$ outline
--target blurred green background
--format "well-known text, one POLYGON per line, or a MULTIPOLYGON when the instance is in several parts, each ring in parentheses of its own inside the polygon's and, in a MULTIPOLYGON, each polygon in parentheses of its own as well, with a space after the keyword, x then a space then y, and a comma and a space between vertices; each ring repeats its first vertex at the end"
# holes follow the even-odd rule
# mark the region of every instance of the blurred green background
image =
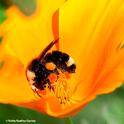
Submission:
MULTIPOLYGON (((79 113, 73 117, 71 117, 72 120, 74 124, 124 124, 124 86, 122 86, 122 87, 118 89, 113 93, 107 95, 103 95, 96 98, 96 100, 95 100, 90 103, 79 113)), ((35 124, 65 124, 64 120, 63 119, 59 119, 47 116, 32 110, 11 105, 0 104, 0 124, 4 124, 9 123, 8 120, 31 120, 35 120, 35 124)), ((36 5, 35 0, 0 0, 0 24, 7 18, 5 14, 5 9, 7 9, 10 5, 14 4, 18 6, 22 12, 28 16, 32 14, 35 9, 36 5)), ((11 124, 15 124, 17 123, 11 122, 11 124)), ((1 38, 0 43, 2 39, 1 38)), ((34 122, 30 123, 33 124, 33 123, 34 122)))

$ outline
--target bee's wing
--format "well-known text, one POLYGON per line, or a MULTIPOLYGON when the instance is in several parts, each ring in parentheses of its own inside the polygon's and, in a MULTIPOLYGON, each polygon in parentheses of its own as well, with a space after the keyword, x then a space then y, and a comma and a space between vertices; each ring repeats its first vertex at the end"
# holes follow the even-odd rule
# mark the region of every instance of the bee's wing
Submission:
POLYGON ((42 60, 43 56, 44 57, 48 50, 50 50, 53 46, 55 44, 59 42, 59 38, 53 41, 44 49, 39 58, 39 60, 42 60))

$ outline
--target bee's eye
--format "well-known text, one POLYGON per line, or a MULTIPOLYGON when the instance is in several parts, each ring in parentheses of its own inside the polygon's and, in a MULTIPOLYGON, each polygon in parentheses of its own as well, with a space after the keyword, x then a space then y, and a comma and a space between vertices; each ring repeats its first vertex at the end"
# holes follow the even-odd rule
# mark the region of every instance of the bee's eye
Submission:
POLYGON ((51 71, 55 70, 56 66, 55 64, 51 62, 47 62, 45 65, 46 69, 51 70, 51 71))

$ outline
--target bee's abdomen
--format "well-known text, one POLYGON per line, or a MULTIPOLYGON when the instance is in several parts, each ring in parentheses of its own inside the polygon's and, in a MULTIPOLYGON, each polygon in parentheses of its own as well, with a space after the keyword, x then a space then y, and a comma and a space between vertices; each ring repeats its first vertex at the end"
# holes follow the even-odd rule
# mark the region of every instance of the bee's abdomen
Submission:
POLYGON ((57 67, 58 68, 63 71, 68 71, 70 73, 75 73, 76 67, 76 66, 73 59, 67 54, 65 53, 60 52, 62 51, 52 51, 52 53, 48 53, 45 57, 44 60, 46 63, 49 62, 53 62, 57 67))

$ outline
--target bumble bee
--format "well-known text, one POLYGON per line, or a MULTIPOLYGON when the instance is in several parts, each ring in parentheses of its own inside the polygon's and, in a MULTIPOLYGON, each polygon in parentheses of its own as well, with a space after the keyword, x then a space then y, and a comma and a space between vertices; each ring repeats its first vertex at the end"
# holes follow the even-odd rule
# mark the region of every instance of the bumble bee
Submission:
POLYGON ((57 82, 60 73, 65 73, 68 79, 70 73, 75 73, 76 67, 76 66, 73 59, 67 54, 63 52, 56 50, 54 50, 50 52, 48 51, 59 41, 58 39, 56 40, 51 42, 43 51, 40 56, 32 60, 28 66, 26 70, 26 73, 27 79, 29 82, 33 91, 37 93, 40 96, 38 92, 44 90, 46 90, 45 89, 47 85, 50 90, 52 88, 52 84, 54 84, 54 82, 57 82))

